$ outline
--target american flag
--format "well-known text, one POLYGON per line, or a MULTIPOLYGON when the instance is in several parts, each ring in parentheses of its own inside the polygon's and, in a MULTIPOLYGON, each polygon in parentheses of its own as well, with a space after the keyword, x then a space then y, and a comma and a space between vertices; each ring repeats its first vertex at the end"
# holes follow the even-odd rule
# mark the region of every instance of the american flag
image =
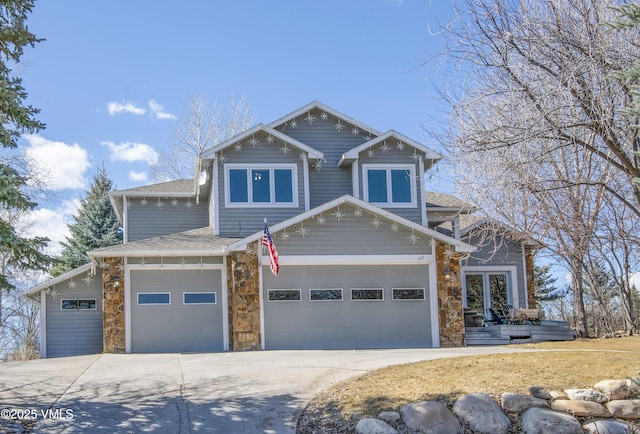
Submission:
POLYGON ((269 252, 270 266, 272 272, 276 277, 279 271, 278 254, 269 231, 266 221, 265 220, 264 230, 262 240, 262 245, 268 248, 269 252))

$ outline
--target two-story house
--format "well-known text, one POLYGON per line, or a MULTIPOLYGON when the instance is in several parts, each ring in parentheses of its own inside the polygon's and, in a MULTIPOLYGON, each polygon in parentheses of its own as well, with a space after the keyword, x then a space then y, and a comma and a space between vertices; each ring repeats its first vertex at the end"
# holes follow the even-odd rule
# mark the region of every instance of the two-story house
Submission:
MULTIPOLYGON (((111 192, 112 202, 124 229, 124 244, 87 252, 93 262, 26 291, 41 301, 41 357, 50 357, 103 352, 188 352, 266 349, 339 349, 455 346, 464 345, 463 306, 466 302, 459 260, 477 249, 459 239, 459 228, 455 223, 450 235, 435 229, 446 220, 457 222, 461 210, 436 194, 429 203, 424 174, 442 158, 438 153, 395 131, 380 132, 321 103, 313 102, 267 125, 261 124, 205 151, 198 163, 198 173, 195 180, 181 180, 111 192), (270 270, 268 254, 261 245, 266 220, 279 256, 280 271, 276 277, 270 270)), ((511 258, 520 264, 503 267, 511 282, 501 289, 513 305, 526 307, 528 295, 523 282, 527 272, 523 256, 511 258)), ((482 275, 481 267, 470 271, 482 275)))

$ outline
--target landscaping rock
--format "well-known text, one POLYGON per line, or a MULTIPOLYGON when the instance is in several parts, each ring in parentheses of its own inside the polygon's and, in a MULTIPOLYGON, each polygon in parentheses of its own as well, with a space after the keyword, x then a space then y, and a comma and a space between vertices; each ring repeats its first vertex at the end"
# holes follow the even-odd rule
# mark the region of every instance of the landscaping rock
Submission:
POLYGON ((551 391, 549 393, 552 399, 555 400, 559 399, 566 400, 570 399, 567 395, 567 394, 562 391, 551 391))
POLYGON ((544 387, 540 386, 533 386, 529 388, 529 392, 532 396, 537 398, 546 400, 550 400, 553 398, 552 396, 544 387))
POLYGON ((599 403, 603 403, 609 401, 608 397, 604 394, 593 389, 566 389, 565 392, 571 400, 583 401, 587 401, 599 403))
POLYGON ((510 413, 520 413, 533 407, 548 408, 549 406, 548 402, 544 399, 537 398, 533 396, 511 393, 504 393, 501 398, 502 406, 503 410, 510 413))
POLYGON ((627 379, 627 383, 629 388, 630 394, 630 396, 640 396, 640 377, 636 377, 638 378, 631 378, 627 379))
POLYGON ((551 407, 553 410, 566 412, 579 417, 610 417, 611 413, 602 405, 596 402, 587 401, 559 400, 551 402, 551 407))
POLYGON ((400 413, 405 424, 408 428, 427 434, 454 434, 461 431, 461 425, 457 418, 449 411, 445 405, 434 401, 425 401, 409 404, 404 406, 400 409, 400 413))
POLYGON ((527 434, 584 434, 584 431, 579 421, 574 417, 568 414, 554 411, 547 409, 538 408, 534 407, 526 411, 522 417, 522 433, 527 434))
POLYGON ((596 421, 583 425, 583 428, 590 434, 635 434, 639 431, 627 422, 610 419, 607 420, 602 420, 596 421))
POLYGON ((606 406, 609 412, 615 417, 627 419, 635 419, 640 418, 640 399, 634 399, 630 400, 616 400, 608 402, 606 406))
POLYGON ((398 434, 398 431, 383 421, 375 418, 366 418, 360 420, 357 424, 354 431, 358 434, 398 434))
POLYGON ((401 417, 399 413, 395 411, 383 411, 376 417, 379 419, 384 421, 388 423, 392 423, 398 421, 401 417))
POLYGON ((453 412, 473 430, 478 433, 487 434, 498 434, 507 433, 511 424, 509 418, 505 415, 500 407, 490 395, 483 393, 471 393, 463 396, 456 401, 453 408, 453 412))
POLYGON ((613 400, 624 399, 630 396, 629 386, 626 380, 604 380, 595 384, 593 387, 594 390, 601 392, 607 396, 609 400, 613 400))

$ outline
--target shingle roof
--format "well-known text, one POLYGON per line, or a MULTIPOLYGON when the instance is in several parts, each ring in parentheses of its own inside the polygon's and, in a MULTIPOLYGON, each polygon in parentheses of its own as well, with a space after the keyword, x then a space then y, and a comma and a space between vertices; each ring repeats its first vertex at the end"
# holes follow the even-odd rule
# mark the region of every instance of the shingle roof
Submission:
POLYGON ((475 210, 475 207, 470 203, 464 201, 454 196, 448 194, 436 192, 426 192, 426 203, 427 207, 432 207, 452 209, 467 210, 475 210))
POLYGON ((127 194, 125 195, 136 194, 174 194, 178 193, 187 194, 193 194, 194 190, 194 179, 181 179, 172 181, 131 188, 122 190, 116 190, 111 192, 112 195, 120 195, 127 194))
POLYGON ((240 239, 241 238, 226 238, 214 236, 212 227, 198 229, 142 240, 108 247, 87 252, 89 256, 94 258, 116 256, 122 257, 133 256, 173 256, 206 255, 224 254, 228 245, 240 239))

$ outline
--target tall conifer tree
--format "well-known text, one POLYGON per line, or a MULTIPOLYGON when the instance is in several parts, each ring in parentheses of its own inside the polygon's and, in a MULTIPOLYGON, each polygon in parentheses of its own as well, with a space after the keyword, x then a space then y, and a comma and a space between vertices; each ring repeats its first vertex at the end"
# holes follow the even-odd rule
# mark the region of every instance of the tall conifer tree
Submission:
POLYGON ((52 275, 57 276, 89 262, 87 251, 122 243, 122 232, 117 217, 109 199, 109 193, 113 186, 113 181, 105 168, 100 168, 95 175, 92 184, 81 202, 78 213, 73 222, 68 225, 70 236, 66 238, 66 242, 61 243, 64 247, 59 263, 55 265, 51 271, 52 275))

